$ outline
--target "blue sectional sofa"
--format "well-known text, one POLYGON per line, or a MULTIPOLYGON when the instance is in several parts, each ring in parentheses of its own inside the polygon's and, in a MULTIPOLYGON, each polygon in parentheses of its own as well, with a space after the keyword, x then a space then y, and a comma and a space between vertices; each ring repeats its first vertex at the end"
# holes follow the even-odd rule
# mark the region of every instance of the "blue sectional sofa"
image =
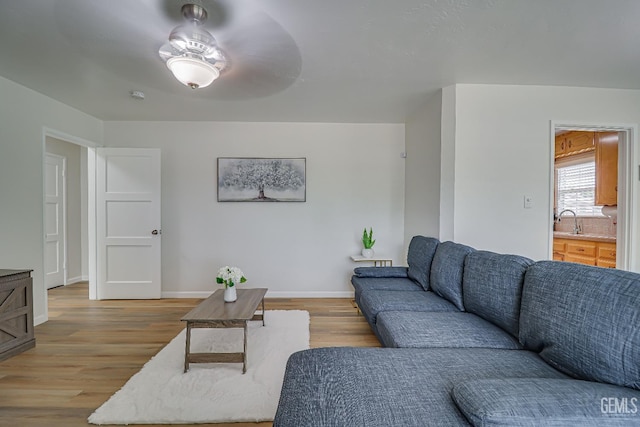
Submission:
POLYGON ((357 304, 384 348, 319 348, 294 353, 288 361, 274 427, 333 426, 640 426, 640 274, 575 264, 549 261, 534 262, 524 257, 481 251, 455 243, 416 235, 409 244, 408 267, 382 267, 356 268, 352 280, 357 304))

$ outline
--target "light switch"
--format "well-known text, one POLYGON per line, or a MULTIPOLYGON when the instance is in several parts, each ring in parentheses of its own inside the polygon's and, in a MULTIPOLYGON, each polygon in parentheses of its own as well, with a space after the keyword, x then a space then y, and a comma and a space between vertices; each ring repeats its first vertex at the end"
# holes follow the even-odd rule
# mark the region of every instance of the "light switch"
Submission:
POLYGON ((524 201, 524 207, 525 209, 529 209, 533 207, 533 198, 530 196, 526 195, 523 197, 524 201))

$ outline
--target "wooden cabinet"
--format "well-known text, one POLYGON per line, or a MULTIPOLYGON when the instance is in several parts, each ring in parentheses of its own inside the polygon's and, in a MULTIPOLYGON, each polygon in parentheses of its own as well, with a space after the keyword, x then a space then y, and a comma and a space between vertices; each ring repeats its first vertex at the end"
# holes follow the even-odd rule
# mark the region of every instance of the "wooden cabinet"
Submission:
POLYGON ((616 244, 609 242, 599 242, 587 240, 553 238, 553 260, 559 261, 572 262, 596 266, 616 268, 616 244))
POLYGON ((557 135, 555 141, 555 158, 565 157, 595 150, 595 132, 577 131, 570 131, 565 133, 557 135))
POLYGON ((34 327, 33 322, 32 279, 29 270, 6 270, 0 269, 0 359, 1 361, 35 346, 34 327))
POLYGON ((617 254, 616 249, 616 243, 599 243, 597 250, 597 256, 596 265, 603 267, 612 268, 616 268, 616 258, 617 254))
POLYGON ((597 132, 595 138, 595 165, 596 172, 595 195, 595 204, 599 206, 604 205, 612 206, 617 205, 618 171, 618 132, 597 132))

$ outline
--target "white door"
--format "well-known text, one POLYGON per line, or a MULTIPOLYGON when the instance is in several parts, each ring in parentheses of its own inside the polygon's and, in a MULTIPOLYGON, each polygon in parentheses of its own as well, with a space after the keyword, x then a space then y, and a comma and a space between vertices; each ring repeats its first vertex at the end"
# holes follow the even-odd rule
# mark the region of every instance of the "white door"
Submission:
POLYGON ((110 148, 98 148, 96 160, 96 230, 97 258, 96 256, 97 299, 153 299, 161 297, 161 272, 160 171, 160 149, 110 148))
POLYGON ((45 159, 45 283, 47 289, 63 285, 65 281, 65 240, 66 236, 65 227, 64 191, 65 187, 65 158, 47 153, 45 159))

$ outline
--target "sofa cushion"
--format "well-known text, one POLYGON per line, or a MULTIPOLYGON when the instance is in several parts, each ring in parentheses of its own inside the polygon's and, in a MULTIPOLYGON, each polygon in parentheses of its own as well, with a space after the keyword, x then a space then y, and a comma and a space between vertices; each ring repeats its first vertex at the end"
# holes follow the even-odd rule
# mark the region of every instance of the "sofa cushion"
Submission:
POLYGON ((279 403, 274 422, 274 427, 355 426, 385 426, 419 427, 465 426, 469 424, 450 397, 454 385, 468 380, 499 377, 504 378, 567 378, 541 360, 535 353, 524 351, 485 349, 407 349, 335 347, 331 348, 318 348, 295 353, 289 358, 284 376, 279 403))
POLYGON ((521 307, 520 342, 526 348, 540 353, 541 357, 552 366, 578 379, 603 382, 640 389, 640 298, 640 274, 570 263, 542 261, 531 266, 526 273, 521 307))
POLYGON ((499 254, 486 251, 473 251, 466 256, 463 278, 463 299, 465 311, 474 313, 500 327, 518 338, 520 308, 524 276, 528 267, 533 264, 533 260, 520 256, 499 254))
POLYGON ((421 236, 414 236, 411 240, 409 245, 407 258, 408 266, 408 276, 420 284, 425 291, 429 290, 430 284, 429 278, 432 261, 440 240, 434 238, 421 236))
POLYGON ((408 267, 358 267, 354 269, 354 275, 358 277, 388 278, 408 278, 408 267))
POLYGON ((476 250, 468 246, 452 242, 444 242, 439 244, 436 250, 431 267, 430 280, 431 290, 452 303, 460 310, 464 310, 462 291, 462 286, 464 266, 466 255, 476 250))
POLYGON ((588 426, 619 426, 640 425, 640 392, 619 386, 569 379, 514 378, 510 379, 482 379, 465 381, 456 385, 453 390, 452 396, 458 407, 469 421, 476 427, 503 426, 588 426))
POLYGON ((407 278, 378 278, 366 277, 352 276, 351 281, 354 288, 355 300, 358 305, 360 305, 360 299, 361 293, 365 290, 385 290, 408 291, 413 291, 424 292, 421 286, 412 280, 407 278))
POLYGON ((386 311, 434 311, 438 312, 445 311, 458 311, 456 307, 449 302, 430 291, 422 291, 418 292, 410 291, 383 291, 365 290, 360 295, 359 307, 369 324, 373 326, 376 324, 378 313, 386 311))
POLYGON ((382 344, 387 347, 440 348, 489 348, 518 349, 522 348, 516 338, 498 327, 474 314, 458 312, 424 312, 387 311, 378 313, 376 327, 382 344))

